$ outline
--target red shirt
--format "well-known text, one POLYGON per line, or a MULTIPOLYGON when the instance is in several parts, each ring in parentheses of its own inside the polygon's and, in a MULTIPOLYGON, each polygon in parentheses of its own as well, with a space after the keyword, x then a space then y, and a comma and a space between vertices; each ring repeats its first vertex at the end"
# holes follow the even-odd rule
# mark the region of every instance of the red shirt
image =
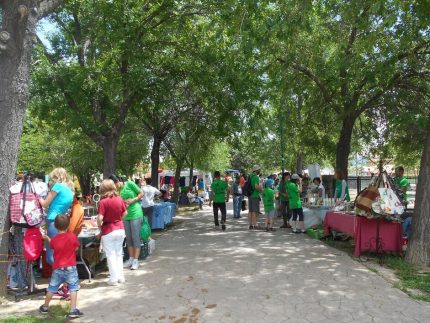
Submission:
POLYGON ((115 230, 124 229, 122 218, 124 213, 127 209, 127 205, 121 197, 117 196, 110 196, 112 197, 107 197, 101 200, 99 205, 98 214, 103 215, 103 223, 101 229, 103 235, 108 234, 115 230))
POLYGON ((77 265, 76 264, 76 250, 79 246, 79 241, 75 234, 68 232, 64 233, 60 233, 51 239, 50 245, 53 252, 54 261, 52 267, 54 269, 77 265))

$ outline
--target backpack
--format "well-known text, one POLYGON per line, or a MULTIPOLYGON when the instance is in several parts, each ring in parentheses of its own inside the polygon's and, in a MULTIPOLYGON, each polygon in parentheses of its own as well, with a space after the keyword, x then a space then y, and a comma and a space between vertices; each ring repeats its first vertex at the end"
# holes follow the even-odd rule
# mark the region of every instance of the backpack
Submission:
POLYGON ((23 240, 23 242, 24 256, 27 261, 33 261, 37 260, 40 256, 42 252, 43 246, 42 236, 40 231, 39 228, 28 228, 25 233, 23 240))
POLYGON ((245 183, 242 191, 245 196, 250 197, 252 194, 254 190, 254 188, 252 186, 252 176, 248 176, 248 177, 245 183))

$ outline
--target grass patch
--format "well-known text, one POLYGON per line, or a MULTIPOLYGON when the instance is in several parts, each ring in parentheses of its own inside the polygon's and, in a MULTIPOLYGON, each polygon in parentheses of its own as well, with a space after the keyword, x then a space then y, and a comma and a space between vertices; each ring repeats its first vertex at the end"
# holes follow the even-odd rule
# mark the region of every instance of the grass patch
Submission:
POLYGON ((45 316, 28 315, 20 316, 11 316, 0 320, 1 323, 39 323, 44 322, 59 323, 64 322, 65 316, 69 310, 69 306, 65 307, 58 305, 53 305, 49 307, 49 313, 45 316))
MULTIPOLYGON (((396 276, 400 279, 400 282, 394 284, 395 287, 405 292, 412 298, 423 301, 430 302, 430 273, 426 272, 420 273, 419 269, 408 263, 401 256, 384 255, 382 259, 378 259, 378 257, 369 257, 368 260, 386 267, 392 270, 396 276)), ((352 256, 354 252, 354 244, 353 240, 341 241, 343 240, 334 240, 330 238, 321 239, 328 245, 352 256)), ((373 272, 378 273, 378 270, 372 267, 368 266, 366 267, 373 272)))
POLYGON ((397 276, 401 281, 395 286, 404 291, 416 299, 422 300, 430 303, 430 273, 419 273, 418 269, 412 265, 408 264, 403 258, 394 256, 387 256, 384 260, 384 265, 389 268, 393 270, 397 276))

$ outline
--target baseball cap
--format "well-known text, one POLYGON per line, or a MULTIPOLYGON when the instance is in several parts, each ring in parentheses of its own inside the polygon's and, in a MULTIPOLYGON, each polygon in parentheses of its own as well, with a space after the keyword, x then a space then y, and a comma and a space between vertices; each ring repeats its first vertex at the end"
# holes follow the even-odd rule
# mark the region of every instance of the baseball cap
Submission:
POLYGON ((252 168, 252 171, 256 171, 261 169, 262 168, 258 165, 254 165, 252 168))
POLYGON ((297 174, 293 174, 291 177, 291 179, 295 180, 300 179, 299 175, 297 174))

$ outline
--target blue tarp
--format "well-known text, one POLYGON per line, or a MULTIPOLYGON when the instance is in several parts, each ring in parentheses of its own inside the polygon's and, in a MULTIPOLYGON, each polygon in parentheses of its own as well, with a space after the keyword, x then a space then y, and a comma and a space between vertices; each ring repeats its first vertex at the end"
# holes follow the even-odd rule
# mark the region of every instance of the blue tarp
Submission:
POLYGON ((164 229, 166 225, 170 224, 173 220, 173 216, 174 218, 176 214, 176 204, 174 203, 167 202, 163 202, 161 203, 155 204, 154 207, 152 219, 152 224, 151 228, 154 229, 164 229))

